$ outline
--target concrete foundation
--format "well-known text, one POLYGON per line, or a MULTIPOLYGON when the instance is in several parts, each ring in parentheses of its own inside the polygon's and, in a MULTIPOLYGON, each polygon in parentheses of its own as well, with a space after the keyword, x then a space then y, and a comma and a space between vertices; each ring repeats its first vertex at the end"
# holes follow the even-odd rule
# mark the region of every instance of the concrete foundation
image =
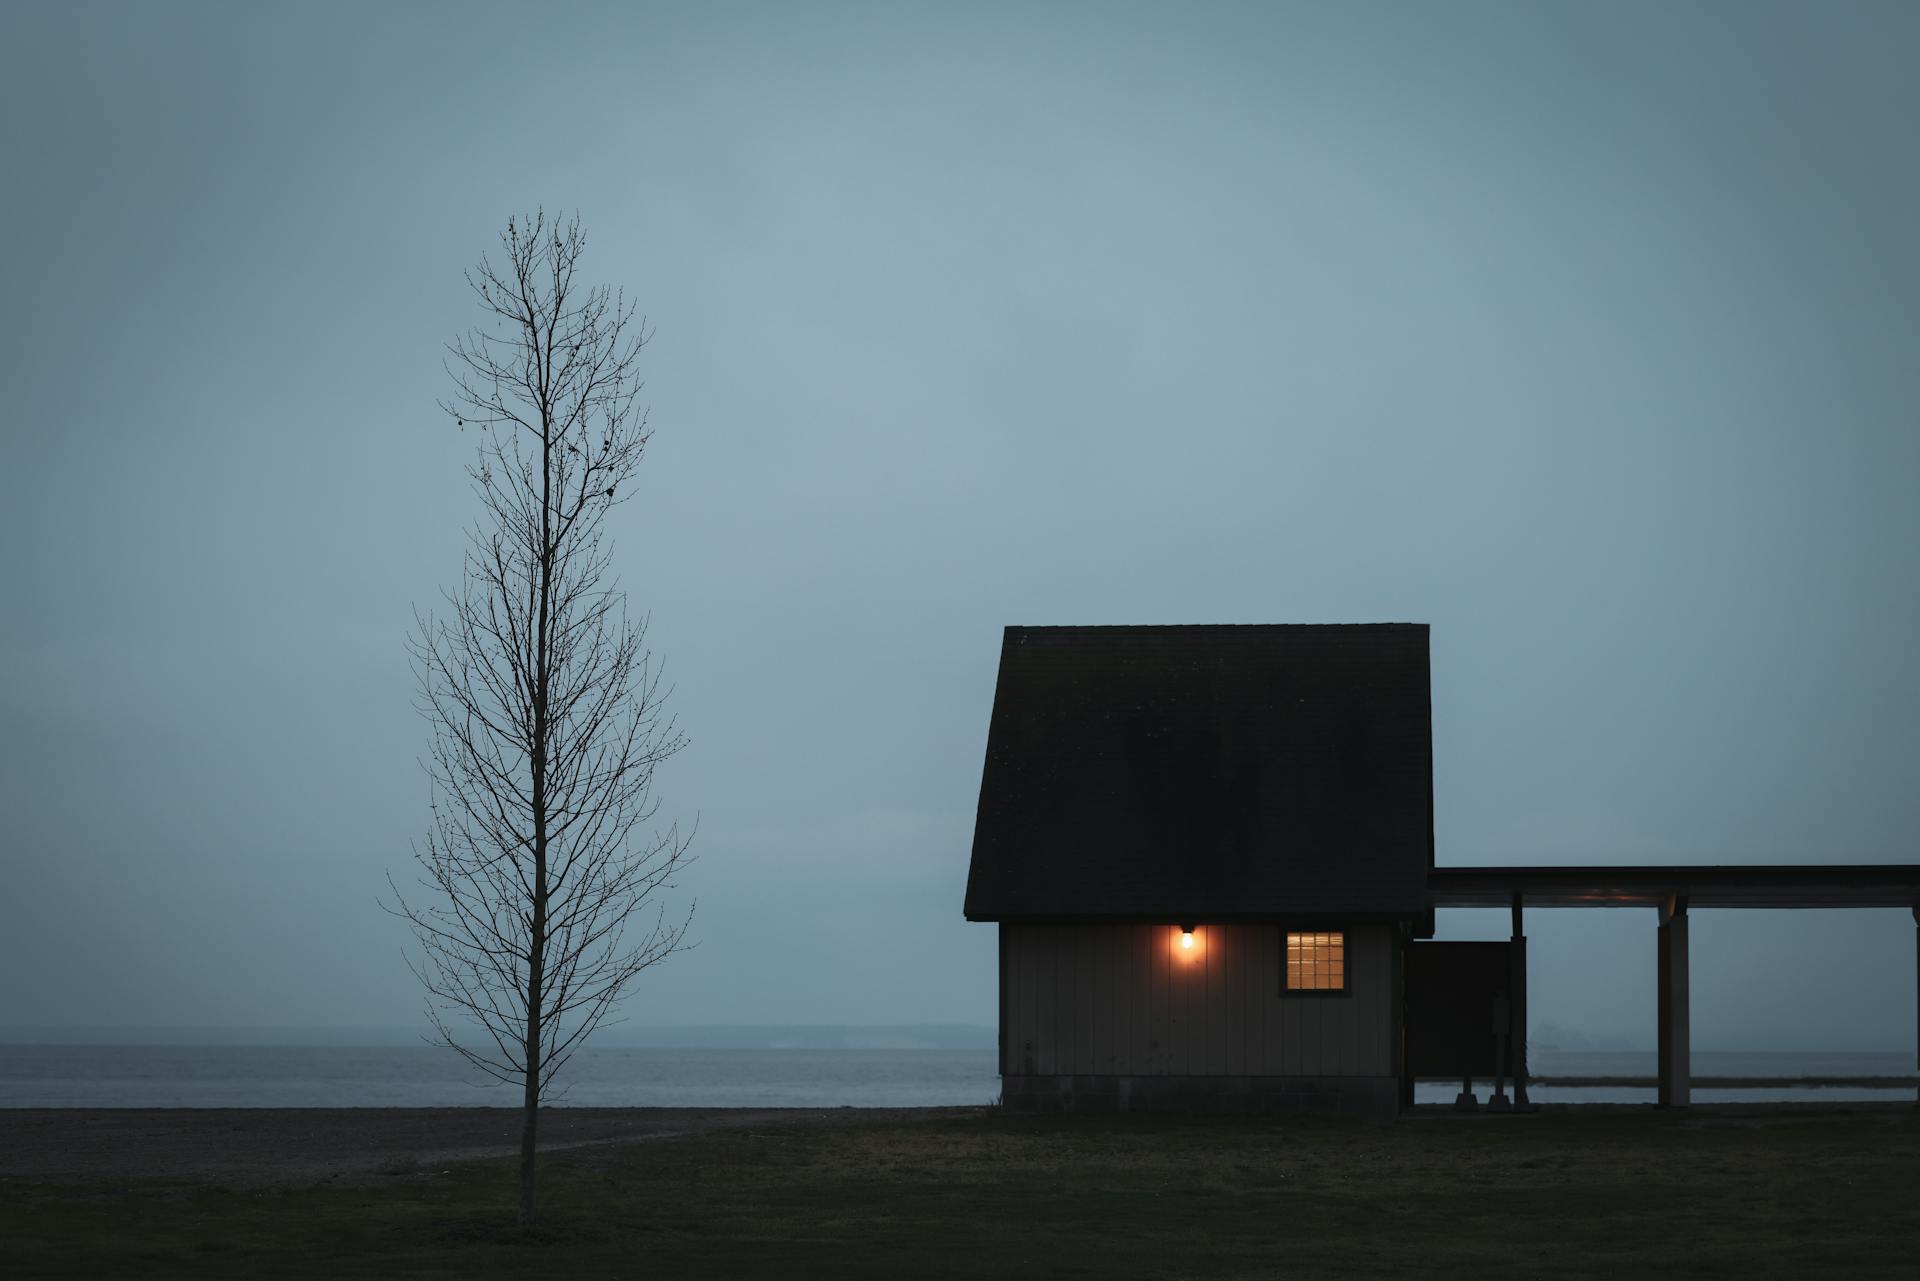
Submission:
POLYGON ((1140 1075, 1007 1075, 1002 1078, 1004 1107, 1017 1112, 1181 1112, 1260 1113, 1305 1111, 1336 1112, 1390 1119, 1399 1113, 1399 1080, 1391 1076, 1347 1077, 1140 1075))

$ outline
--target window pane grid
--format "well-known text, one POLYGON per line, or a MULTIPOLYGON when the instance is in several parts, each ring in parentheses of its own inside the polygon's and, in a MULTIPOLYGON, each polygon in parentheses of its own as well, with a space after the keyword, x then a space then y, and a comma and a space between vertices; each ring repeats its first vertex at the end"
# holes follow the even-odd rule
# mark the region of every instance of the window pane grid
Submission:
POLYGON ((1345 991, 1344 933, 1339 931, 1301 932, 1289 931, 1286 935, 1286 986, 1288 990, 1305 991, 1345 991))

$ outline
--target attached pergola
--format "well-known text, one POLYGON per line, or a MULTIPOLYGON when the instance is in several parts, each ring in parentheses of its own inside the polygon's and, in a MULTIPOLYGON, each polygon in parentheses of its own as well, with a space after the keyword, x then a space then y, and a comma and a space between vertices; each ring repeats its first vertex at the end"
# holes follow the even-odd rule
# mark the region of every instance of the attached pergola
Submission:
POLYGON ((1690 1052, 1688 962, 1688 912, 1695 908, 1906 908, 1916 923, 1916 1051, 1920 1062, 1920 865, 1748 865, 1640 866, 1469 867, 1435 868, 1428 877, 1435 907, 1510 908, 1516 961, 1512 1016, 1516 1034, 1516 1101, 1525 1103, 1525 1058, 1526 996, 1523 907, 1644 907, 1658 912, 1658 1100, 1661 1106, 1682 1107, 1690 1103, 1690 1052))

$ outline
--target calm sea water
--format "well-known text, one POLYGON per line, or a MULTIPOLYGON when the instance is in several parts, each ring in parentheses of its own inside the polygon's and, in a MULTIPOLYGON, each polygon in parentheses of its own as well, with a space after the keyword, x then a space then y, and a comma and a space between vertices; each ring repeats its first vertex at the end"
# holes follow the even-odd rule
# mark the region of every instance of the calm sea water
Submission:
MULTIPOLYGON (((482 1085, 455 1055, 426 1047, 346 1047, 70 1046, 0 1045, 0 1107, 347 1107, 516 1106, 517 1098, 505 1087, 482 1085)), ((985 1104, 1000 1093, 993 1050, 605 1049, 582 1052, 571 1065, 571 1085, 561 1103, 576 1106, 764 1107, 899 1107, 985 1104)), ((1914 1056, 1902 1053, 1694 1052, 1696 1076, 1910 1075, 1914 1056)), ((1652 1052, 1534 1051, 1534 1070, 1541 1075, 1647 1076, 1656 1070, 1652 1052)), ((1696 1102, 1911 1099, 1913 1091, 1826 1089, 1694 1090, 1696 1102)), ((1651 1102, 1653 1090, 1533 1088, 1536 1101, 1651 1102)), ((1457 1085, 1424 1083, 1417 1089, 1420 1102, 1452 1102, 1457 1085)), ((1486 1082, 1475 1083, 1484 1100, 1486 1082)))

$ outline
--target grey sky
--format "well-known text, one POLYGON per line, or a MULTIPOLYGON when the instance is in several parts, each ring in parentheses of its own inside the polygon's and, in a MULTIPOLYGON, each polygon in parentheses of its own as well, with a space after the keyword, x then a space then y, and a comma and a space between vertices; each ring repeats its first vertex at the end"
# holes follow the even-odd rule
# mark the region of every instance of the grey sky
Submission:
MULTIPOLYGON (((998 643, 1004 623, 1424 620, 1432 624, 1440 861, 1920 861, 1920 679, 1914 563, 1920 551, 1920 170, 1912 163, 1920 12, 1907 5, 1769 5, 1764 4, 1080 6, 7 6, 0 16, 4 408, 0 939, 0 1024, 374 1024, 412 1021, 420 999, 374 897, 427 816, 403 640, 411 610, 458 573, 467 442, 439 419, 440 344, 476 317, 459 277, 511 213, 541 203, 583 214, 592 278, 628 287, 658 326, 648 365, 657 441, 615 530, 625 584, 653 618, 692 747, 661 776, 667 814, 700 817, 698 951, 649 976, 627 1007, 636 1023, 992 1021, 994 933, 959 916, 998 643)), ((1698 915, 1693 946, 1696 1045, 1902 1047, 1913 1043, 1913 921, 1895 913, 1698 915)), ((1652 1041, 1652 913, 1536 915, 1534 1017, 1652 1041)), ((1455 937, 1488 924, 1447 913, 1455 937)))

